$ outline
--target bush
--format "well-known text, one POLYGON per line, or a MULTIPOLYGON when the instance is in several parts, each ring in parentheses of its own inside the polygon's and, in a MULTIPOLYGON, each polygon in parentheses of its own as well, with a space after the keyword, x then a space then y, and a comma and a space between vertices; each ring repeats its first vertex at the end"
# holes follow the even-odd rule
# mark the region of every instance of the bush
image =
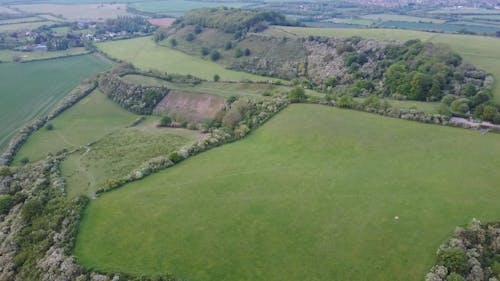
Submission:
POLYGON ((12 196, 10 195, 0 195, 0 215, 7 214, 12 206, 14 201, 12 196))
POLYGON ((214 83, 215 82, 218 82, 220 80, 220 76, 217 74, 215 74, 213 78, 214 83))
POLYGON ((25 222, 29 222, 35 217, 41 214, 41 213, 43 209, 43 205, 41 201, 37 199, 33 199, 25 203, 22 209, 22 215, 23 219, 25 222))
POLYGON ((200 25, 196 25, 194 31, 196 34, 200 34, 203 30, 203 29, 200 25))
POLYGON ((174 38, 173 37, 170 41, 170 45, 173 47, 176 47, 177 45, 177 40, 174 38))
POLYGON ((468 104, 469 100, 465 98, 461 98, 452 102, 450 107, 452 112, 455 113, 462 114, 466 114, 470 109, 468 104))
POLYGON ((457 247, 449 248, 442 250, 438 253, 438 264, 442 265, 448 268, 450 272, 454 272, 459 273, 465 272, 467 268, 467 259, 466 255, 463 250, 457 247))
POLYGON ((193 33, 189 33, 189 35, 188 33, 185 39, 186 39, 186 41, 190 42, 194 40, 196 37, 193 33))
POLYGON ((163 116, 160 120, 159 125, 163 127, 167 127, 171 125, 172 121, 171 117, 167 116, 163 116))
POLYGON ((29 163, 29 159, 27 157, 23 157, 20 159, 20 163, 24 165, 28 163, 29 163))
POLYGON ((169 160, 173 162, 173 163, 177 163, 183 160, 185 158, 177 152, 172 152, 169 156, 169 160))
POLYGON ((246 56, 250 56, 251 54, 251 53, 250 49, 246 48, 244 51, 244 55, 246 56))
POLYGON ((454 272, 453 272, 447 277, 446 281, 465 281, 465 279, 460 275, 454 272))
POLYGON ((2 166, 4 167, 0 167, 0 176, 7 176, 11 174, 10 168, 6 166, 2 166))
POLYGON ((227 42, 224 47, 225 50, 229 50, 232 49, 233 45, 232 46, 232 42, 227 42))
POLYGON ((344 95, 338 100, 337 105, 341 108, 352 108, 354 104, 354 102, 352 96, 348 95, 344 95))
POLYGON ((457 96, 449 94, 445 95, 442 99, 441 102, 449 106, 451 105, 451 103, 457 99, 457 96))
POLYGON ((243 56, 243 51, 241 49, 237 48, 234 50, 234 56, 235 58, 239 58, 243 56))
POLYGON ((290 91, 288 97, 289 95, 290 102, 294 103, 298 103, 303 102, 307 99, 307 97, 303 88, 299 87, 296 87, 290 91))
POLYGON ((221 55, 220 54, 217 50, 216 50, 212 51, 212 52, 210 57, 212 61, 216 61, 220 59, 221 55))
POLYGON ((207 55, 210 53, 210 49, 206 47, 202 47, 201 50, 201 52, 202 56, 206 56, 207 55))
POLYGON ((50 131, 54 129, 54 126, 50 123, 49 123, 45 126, 46 130, 50 131))

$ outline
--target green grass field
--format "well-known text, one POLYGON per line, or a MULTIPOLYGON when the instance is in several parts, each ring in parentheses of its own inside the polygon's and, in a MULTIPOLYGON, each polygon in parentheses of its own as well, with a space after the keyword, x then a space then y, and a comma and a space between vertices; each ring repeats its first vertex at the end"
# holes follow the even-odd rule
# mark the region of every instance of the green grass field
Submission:
POLYGON ((238 80, 244 80, 263 81, 274 80, 271 78, 254 75, 247 73, 234 71, 226 69, 221 65, 214 62, 197 57, 188 55, 180 51, 163 46, 156 45, 149 36, 140 38, 108 42, 97 44, 98 48, 112 57, 127 61, 144 70, 154 69, 164 72, 182 74, 189 74, 212 81, 215 74, 218 74, 222 80, 238 80))
POLYGON ((371 14, 367 15, 361 16, 361 18, 375 21, 396 21, 417 22, 426 22, 439 23, 443 23, 446 21, 444 20, 443 20, 432 18, 417 17, 404 15, 390 14, 371 14))
POLYGON ((44 158, 49 152, 52 153, 58 152, 64 148, 73 149, 89 143, 98 140, 107 134, 130 125, 138 116, 131 113, 123 109, 113 102, 100 92, 96 90, 71 108, 50 122, 55 128, 50 131, 43 128, 34 133, 30 137, 17 154, 14 160, 15 164, 19 163, 19 159, 26 157, 31 161, 35 161, 44 158))
POLYGON ((193 141, 197 136, 199 132, 182 129, 158 128, 155 125, 158 118, 153 117, 135 127, 124 128, 107 135, 95 144, 87 148, 88 149, 71 155, 62 163, 61 167, 62 175, 66 178, 68 196, 73 197, 79 195, 92 195, 98 188, 102 188, 108 179, 119 179, 127 175, 146 161, 157 156, 167 156, 172 152, 193 141))
POLYGON ((78 47, 72 48, 66 50, 45 52, 23 52, 11 50, 0 50, 0 62, 13 62, 15 57, 19 58, 21 62, 27 62, 35 60, 39 60, 59 58, 63 57, 81 55, 89 53, 89 51, 82 47, 78 47))
POLYGON ((181 0, 177 0, 161 1, 155 0, 153 1, 138 1, 130 3, 130 6, 134 8, 142 11, 158 13, 174 16, 182 16, 186 12, 192 9, 200 8, 205 7, 216 7, 225 6, 238 8, 249 4, 242 1, 234 1, 221 3, 216 1, 197 1, 181 0))
POLYGON ((386 29, 344 29, 322 28, 281 27, 273 27, 266 31, 266 33, 279 36, 306 36, 310 35, 343 37, 360 36, 365 38, 369 38, 389 40, 398 40, 405 41, 413 39, 419 39, 436 43, 446 44, 461 55, 465 60, 482 68, 493 75, 496 80, 494 91, 494 98, 496 102, 500 103, 500 67, 500 52, 498 52, 498 46, 500 39, 489 37, 464 35, 442 34, 408 30, 386 29))
POLYGON ((44 25, 50 25, 55 23, 51 21, 39 21, 37 22, 32 22, 20 23, 10 24, 0 25, 0 32, 12 32, 17 31, 30 30, 35 29, 44 25))
POLYGON ((495 172, 500 165, 500 136, 493 134, 481 135, 475 131, 423 124, 317 105, 292 105, 245 139, 201 154, 169 169, 105 194, 90 203, 81 222, 75 253, 80 263, 86 267, 111 272, 119 271, 140 275, 152 275, 169 272, 184 280, 395 280, 414 281, 421 280, 434 261, 436 248, 450 236, 455 226, 465 224, 474 217, 486 221, 498 220, 500 211, 498 185, 500 174, 495 172))
POLYGON ((0 74, 2 81, 2 91, 0 95, 0 120, 2 120, 2 126, 0 126, 0 150, 3 150, 15 132, 27 122, 36 117, 42 116, 48 113, 53 106, 57 103, 73 88, 82 80, 111 66, 101 59, 91 55, 73 57, 53 60, 24 63, 0 63, 0 74))

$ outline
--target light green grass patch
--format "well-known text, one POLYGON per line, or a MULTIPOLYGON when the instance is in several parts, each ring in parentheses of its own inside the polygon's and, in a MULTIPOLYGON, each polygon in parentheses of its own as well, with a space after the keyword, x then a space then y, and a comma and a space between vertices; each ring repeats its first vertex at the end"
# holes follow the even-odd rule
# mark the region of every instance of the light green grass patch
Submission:
POLYGON ((26 157, 31 161, 39 160, 45 157, 49 153, 55 153, 65 148, 72 149, 79 147, 98 140, 107 134, 127 126, 135 120, 137 116, 123 109, 109 99, 103 94, 96 90, 88 96, 50 122, 55 128, 49 131, 43 128, 33 134, 22 147, 16 156, 14 163, 19 163, 19 159, 26 157))
POLYGON ((32 22, 22 23, 12 24, 0 25, 0 32, 11 32, 18 31, 31 30, 35 29, 44 25, 50 25, 54 23, 55 22, 47 21, 40 21, 38 22, 32 22))
POLYGON ((2 90, 0 96, 0 118, 2 124, 0 127, 0 150, 3 150, 11 138, 19 128, 32 119, 46 115, 65 95, 81 81, 96 73, 105 70, 111 66, 101 59, 91 55, 85 55, 53 60, 24 63, 0 63, 0 75, 2 83, 2 90))
POLYGON ((212 80, 215 74, 218 74, 222 80, 233 80, 237 81, 241 80, 266 81, 275 79, 254 75, 247 73, 234 71, 226 69, 221 65, 214 62, 197 57, 188 55, 177 50, 155 44, 150 37, 143 37, 134 39, 106 42, 97 44, 98 48, 112 57, 129 62, 140 68, 145 70, 154 69, 164 72, 182 74, 186 75, 189 74, 208 80, 212 80))
POLYGON ((104 195, 90 203, 81 222, 75 253, 80 263, 87 267, 108 272, 126 272, 138 275, 152 275, 168 272, 183 280, 323 280, 380 281, 391 280, 420 281, 434 262, 436 248, 451 235, 455 226, 465 224, 474 217, 484 221, 498 221, 500 210, 499 173, 495 173, 500 164, 500 135, 494 134, 481 135, 475 131, 423 124, 317 105, 292 105, 245 139, 198 155, 176 166, 104 195))
POLYGON ((391 14, 371 14, 367 15, 361 16, 361 18, 375 21, 396 21, 417 22, 425 22, 436 23, 441 24, 446 22, 445 20, 430 18, 419 17, 403 15, 391 14))
POLYGON ((97 189, 105 186, 107 180, 113 179, 121 179, 137 168, 146 161, 157 156, 167 156, 172 152, 193 141, 199 133, 185 129, 156 128, 157 119, 151 118, 145 123, 135 127, 120 129, 104 137, 96 143, 77 153, 70 155, 62 164, 61 168, 62 174, 66 179, 68 196, 73 197, 80 195, 92 195, 97 189))

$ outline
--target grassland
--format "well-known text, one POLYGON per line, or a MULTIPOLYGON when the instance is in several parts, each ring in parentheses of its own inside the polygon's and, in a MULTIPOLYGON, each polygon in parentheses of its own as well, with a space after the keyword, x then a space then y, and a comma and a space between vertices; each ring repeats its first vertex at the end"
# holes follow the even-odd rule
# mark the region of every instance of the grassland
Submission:
POLYGON ((396 21, 417 22, 423 22, 440 23, 444 23, 445 21, 443 20, 431 18, 427 18, 410 16, 405 15, 389 14, 371 14, 367 15, 361 16, 361 18, 375 21, 396 21))
POLYGON ((19 58, 21 62, 27 62, 36 60, 40 60, 58 58, 70 56, 80 55, 84 54, 89 53, 85 48, 81 47, 77 47, 75 48, 71 48, 66 50, 45 52, 22 52, 10 50, 0 50, 0 62, 13 62, 15 58, 19 58))
POLYGON ((5 63, 0 64, 0 76, 2 80, 2 93, 0 96, 0 120, 2 120, 2 126, 0 126, 0 150, 3 149, 17 129, 33 118, 44 115, 72 89, 82 80, 109 67, 108 63, 92 55, 85 55, 54 60, 32 62, 19 64, 5 63))
POLYGON ((316 105, 292 105, 244 140, 209 151, 186 161, 177 166, 109 193, 90 203, 81 224, 75 254, 84 266, 109 272, 122 271, 139 275, 169 272, 185 280, 422 280, 425 273, 433 263, 437 246, 449 236, 456 225, 464 224, 474 217, 486 221, 497 220, 500 210, 499 173, 495 173, 500 164, 500 136, 493 134, 481 136, 478 132, 423 124, 316 105))
POLYGON ((188 55, 182 52, 163 46, 156 45, 149 37, 143 37, 134 39, 106 42, 97 44, 98 48, 112 57, 129 62, 140 68, 145 70, 154 69, 164 72, 182 74, 189 74, 212 81, 215 74, 218 74, 222 80, 242 80, 265 81, 273 79, 242 72, 239 72, 226 69, 221 65, 214 62, 197 57, 188 55))
POLYGON ((137 117, 137 116, 123 109, 111 101, 104 95, 97 90, 92 93, 70 109, 63 113, 51 122, 55 128, 51 131, 42 129, 34 133, 22 147, 16 156, 14 163, 19 163, 19 159, 26 157, 31 161, 42 159, 49 153, 54 153, 65 148, 71 149, 79 147, 98 140, 107 134, 123 128, 131 124, 137 117))
POLYGON ((39 21, 37 22, 28 22, 24 23, 8 24, 0 25, 0 32, 9 32, 20 31, 36 29, 37 28, 44 25, 50 25, 54 23, 55 22, 47 21, 39 21))
POLYGON ((144 162, 150 159, 161 155, 165 156, 196 139, 198 132, 184 129, 156 128, 155 123, 158 121, 154 118, 149 118, 147 121, 135 127, 123 128, 113 132, 85 150, 71 155, 62 163, 61 168, 62 173, 66 180, 68 196, 72 197, 80 195, 91 195, 99 188, 105 186, 107 180, 122 178, 138 167, 144 162))
POLYGON ((243 1, 234 1, 221 3, 216 1, 211 2, 207 1, 199 1, 177 0, 161 1, 155 0, 157 1, 137 1, 129 4, 130 6, 136 9, 143 11, 156 13, 173 16, 182 16, 186 12, 192 9, 204 7, 218 7, 222 5, 230 7, 242 7, 248 4, 243 1))
POLYGON ((494 90, 494 98, 496 102, 500 103, 500 67, 500 54, 498 50, 499 39, 491 37, 431 33, 425 32, 407 30, 385 29, 343 29, 321 28, 283 27, 273 27, 266 31, 269 34, 281 36, 292 36, 292 37, 313 35, 343 37, 360 36, 366 38, 371 38, 387 40, 396 40, 405 41, 413 39, 419 39, 436 43, 447 44, 467 61, 478 66, 491 73, 497 81, 494 90))
POLYGON ((55 16, 59 16, 71 21, 84 20, 102 20, 111 18, 115 18, 118 16, 123 16, 128 14, 125 4, 54 4, 44 3, 42 4, 34 4, 14 5, 12 7, 28 13, 36 13, 55 14, 55 16))

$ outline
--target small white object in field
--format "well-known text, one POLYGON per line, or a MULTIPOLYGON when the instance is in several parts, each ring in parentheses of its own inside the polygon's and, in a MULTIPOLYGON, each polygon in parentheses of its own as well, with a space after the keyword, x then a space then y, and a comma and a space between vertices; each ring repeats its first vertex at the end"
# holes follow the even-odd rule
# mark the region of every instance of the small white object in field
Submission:
POLYGON ((399 220, 399 216, 395 216, 394 218, 395 220, 399 220))

